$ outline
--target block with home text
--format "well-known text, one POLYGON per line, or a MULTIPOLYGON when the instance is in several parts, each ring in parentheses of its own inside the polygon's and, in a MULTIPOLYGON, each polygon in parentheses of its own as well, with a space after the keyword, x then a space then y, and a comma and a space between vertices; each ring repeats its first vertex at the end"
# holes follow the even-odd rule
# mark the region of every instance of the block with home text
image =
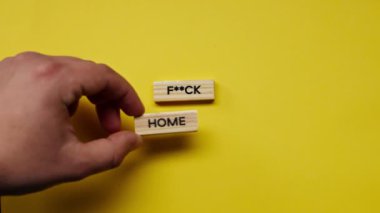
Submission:
POLYGON ((153 113, 145 114, 141 117, 135 118, 135 132, 140 135, 145 135, 160 134, 171 133, 190 132, 194 132, 198 130, 198 114, 196 110, 190 110, 188 111, 165 112, 157 113, 153 113))
POLYGON ((154 102, 164 102, 187 101, 211 101, 215 99, 214 89, 215 85, 214 80, 180 80, 176 81, 160 81, 154 82, 153 86, 154 94, 154 102))

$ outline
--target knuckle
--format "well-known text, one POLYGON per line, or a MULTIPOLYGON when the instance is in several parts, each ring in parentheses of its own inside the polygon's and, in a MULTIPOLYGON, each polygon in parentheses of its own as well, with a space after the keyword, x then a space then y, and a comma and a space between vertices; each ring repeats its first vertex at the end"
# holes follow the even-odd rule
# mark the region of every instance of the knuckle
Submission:
POLYGON ((59 168, 58 172, 62 178, 64 182, 69 181, 75 181, 80 180, 90 175, 90 171, 89 170, 90 166, 91 166, 89 161, 85 156, 75 155, 63 153, 60 157, 59 162, 59 166, 56 167, 59 168))
MULTIPOLYGON (((107 153, 111 153, 110 154, 104 155, 103 159, 101 159, 102 164, 101 169, 103 170, 107 170, 115 168, 119 166, 122 162, 123 158, 118 157, 116 151, 113 146, 109 146, 107 153)), ((107 140, 106 143, 113 143, 109 141, 108 140, 108 139, 104 139, 107 140)))
POLYGON ((49 59, 44 61, 34 69, 35 73, 38 77, 46 77, 54 75, 58 73, 62 70, 62 64, 58 62, 51 59, 49 59))
MULTIPOLYGON (((108 152, 106 152, 111 154, 105 155, 104 163, 105 161, 105 168, 103 169, 112 169, 120 166, 123 160, 123 156, 120 156, 117 152, 117 151, 114 146, 110 145, 109 147, 108 145, 108 152)), ((111 144, 112 142, 113 141, 109 141, 109 139, 105 139, 108 144, 111 144)))
POLYGON ((94 174, 104 171, 112 169, 117 167, 121 164, 122 160, 115 158, 114 154, 108 156, 99 157, 96 159, 85 159, 81 157, 80 158, 80 159, 75 161, 72 167, 73 169, 69 179, 74 181, 76 180, 80 180, 94 174))
MULTIPOLYGON (((83 153, 74 157, 71 154, 69 158, 65 157, 62 158, 62 162, 67 169, 64 170, 64 181, 76 181, 81 180, 93 174, 112 169, 120 166, 123 160, 123 156, 118 155, 117 151, 114 147, 110 145, 111 146, 105 146, 101 151, 96 153, 96 156, 92 151, 83 153)), ((107 138, 104 138, 102 142, 106 143, 110 143, 107 138)))
MULTIPOLYGON (((100 160, 99 164, 99 168, 101 171, 105 170, 109 170, 120 166, 122 162, 123 158, 119 157, 117 154, 115 149, 111 146, 109 146, 109 148, 107 152, 108 154, 103 155, 103 158, 99 159, 100 160)), ((107 143, 110 143, 108 140, 107 143)))
POLYGON ((113 72, 113 70, 109 65, 102 63, 98 63, 97 65, 102 71, 109 72, 113 72))
POLYGON ((92 170, 92 168, 88 161, 84 160, 82 160, 80 161, 75 163, 72 167, 72 169, 70 173, 69 172, 69 177, 66 179, 69 179, 71 181, 75 181, 80 180, 88 176, 93 173, 92 170))
POLYGON ((95 63, 91 61, 87 61, 83 60, 80 64, 80 68, 81 66, 82 70, 86 71, 90 71, 94 69, 92 68, 94 68, 96 64, 95 63))
POLYGON ((110 163, 109 164, 109 169, 111 169, 116 168, 120 166, 122 162, 122 158, 119 158, 114 154, 112 159, 110 163))
POLYGON ((3 61, 0 61, 5 63, 12 60, 14 58, 12 57, 7 57, 1 60, 3 61))
POLYGON ((47 77, 57 73, 62 70, 63 64, 59 62, 52 57, 46 56, 36 52, 31 52, 27 51, 29 52, 24 52, 20 53, 14 57, 15 62, 26 63, 33 61, 31 64, 29 71, 31 72, 32 76, 41 77, 47 77))
POLYGON ((40 56, 42 55, 36 52, 30 51, 25 51, 23 52, 22 52, 16 55, 15 58, 18 59, 22 60, 25 59, 33 58, 39 56, 40 56))
POLYGON ((86 63, 95 64, 97 64, 93 61, 88 59, 78 59, 81 60, 86 63))

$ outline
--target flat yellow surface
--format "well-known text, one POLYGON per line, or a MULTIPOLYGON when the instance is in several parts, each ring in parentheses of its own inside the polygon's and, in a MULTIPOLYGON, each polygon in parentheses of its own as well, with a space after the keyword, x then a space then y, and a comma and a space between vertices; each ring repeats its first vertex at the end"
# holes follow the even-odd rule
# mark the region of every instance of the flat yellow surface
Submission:
MULTIPOLYGON (((93 1, 75 0, 56 1, 42 0, 0 0, 0 58, 26 50, 32 50, 55 55, 71 55, 109 64, 133 84, 144 102, 148 112, 199 109, 200 131, 196 133, 147 138, 145 146, 128 157, 120 168, 76 183, 64 184, 39 193, 24 196, 3 198, 3 212, 54 213, 176 213, 214 212, 218 213, 315 212, 380 212, 380 0, 322 0, 314 1, 292 0, 163 0, 151 1, 143 0, 93 1), (216 102, 185 105, 157 105, 153 102, 152 81, 175 79, 215 79, 216 85, 216 102)), ((74 120, 83 137, 95 137, 99 131, 95 116, 89 103, 84 101, 78 115, 74 120)), ((124 123, 131 129, 132 119, 124 116, 124 123)))

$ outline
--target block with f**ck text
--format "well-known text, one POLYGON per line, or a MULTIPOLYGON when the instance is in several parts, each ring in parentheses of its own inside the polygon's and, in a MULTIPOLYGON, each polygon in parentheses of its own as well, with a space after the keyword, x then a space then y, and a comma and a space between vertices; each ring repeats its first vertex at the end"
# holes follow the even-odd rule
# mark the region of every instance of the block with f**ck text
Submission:
POLYGON ((135 132, 140 135, 145 135, 160 134, 171 133, 190 132, 194 132, 198 130, 198 123, 197 114, 198 114, 196 110, 191 110, 189 111, 183 111, 169 112, 155 113, 145 114, 141 117, 135 118, 135 132))
POLYGON ((165 102, 186 101, 211 101, 215 99, 214 90, 214 84, 215 86, 214 80, 183 80, 181 81, 162 81, 154 82, 153 86, 154 94, 154 98, 155 102, 165 102))

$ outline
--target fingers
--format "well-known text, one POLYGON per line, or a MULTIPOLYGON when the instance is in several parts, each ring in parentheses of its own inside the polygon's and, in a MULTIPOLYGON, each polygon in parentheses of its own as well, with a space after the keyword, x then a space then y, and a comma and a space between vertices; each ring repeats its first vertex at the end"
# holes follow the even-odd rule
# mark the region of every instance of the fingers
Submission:
POLYGON ((70 72, 66 75, 67 79, 63 90, 64 96, 64 102, 70 110, 75 104, 82 95, 87 96, 91 102, 95 104, 100 123, 107 132, 112 133, 119 131, 121 129, 120 110, 121 109, 127 114, 131 116, 141 116, 144 112, 144 107, 133 87, 121 76, 105 64, 97 64, 93 62, 81 60, 73 57, 54 57, 55 59, 69 68, 67 72, 70 72))
POLYGON ((85 143, 73 142, 73 148, 69 158, 74 159, 74 170, 67 172, 70 180, 81 179, 92 174, 113 168, 119 165, 127 154, 138 146, 141 142, 141 137, 132 132, 121 131, 120 109, 130 116, 141 116, 144 112, 144 107, 137 94, 131 85, 127 81, 108 66, 78 59, 70 57, 56 57, 54 58, 67 67, 64 85, 62 89, 62 100, 67 106, 71 106, 82 96, 87 96, 90 101, 96 105, 96 110, 101 124, 105 130, 112 134, 106 138, 96 140, 85 143))
POLYGON ((127 114, 133 116, 141 116, 144 112, 144 107, 137 94, 131 85, 127 81, 108 66, 78 59, 70 57, 56 57, 56 59, 65 64, 70 68, 68 71, 67 81, 65 89, 66 96, 65 100, 69 105, 83 95, 87 96, 91 102, 97 105, 110 105, 111 103, 121 109, 127 114))
POLYGON ((87 96, 91 102, 97 105, 107 105, 110 103, 117 106, 127 114, 133 116, 141 116, 144 112, 144 107, 133 87, 121 76, 108 66, 103 64, 97 64, 91 61, 87 61, 72 57, 56 56, 49 56, 34 52, 24 52, 12 58, 17 61, 26 61, 29 63, 18 63, 21 64, 27 64, 28 68, 27 70, 34 66, 39 67, 39 72, 44 73, 58 73, 54 71, 65 69, 64 75, 59 77, 59 80, 63 85, 61 93, 63 101, 69 109, 75 109, 75 102, 77 102, 82 95, 87 96))
POLYGON ((66 107, 70 115, 74 114, 79 100, 81 96, 87 96, 91 102, 96 105, 98 115, 101 125, 110 133, 118 132, 121 128, 120 115, 120 108, 127 114, 133 116, 141 116, 144 112, 144 107, 133 87, 121 76, 108 66, 103 64, 97 64, 91 61, 87 61, 72 57, 56 56, 48 56, 33 52, 27 52, 19 54, 14 58, 19 61, 28 61, 28 66, 32 63, 39 68, 37 73, 45 75, 42 76, 57 76, 59 87, 59 97, 66 107), (63 75, 56 74, 61 72, 63 75))
POLYGON ((96 140, 86 143, 73 143, 74 146, 70 149, 68 154, 70 159, 75 159, 73 164, 71 164, 69 171, 65 171, 69 174, 69 179, 72 180, 82 179, 83 178, 96 173, 114 168, 121 164, 124 158, 129 152, 133 150, 139 146, 141 142, 141 138, 134 133, 125 131, 122 131, 112 134, 107 138, 100 139, 96 140))

